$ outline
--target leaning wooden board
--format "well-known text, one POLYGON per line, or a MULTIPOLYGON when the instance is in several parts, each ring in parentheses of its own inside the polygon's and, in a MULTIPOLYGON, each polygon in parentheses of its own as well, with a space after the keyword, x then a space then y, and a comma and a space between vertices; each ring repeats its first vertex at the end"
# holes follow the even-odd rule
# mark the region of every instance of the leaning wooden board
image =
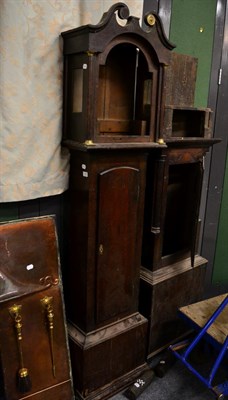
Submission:
POLYGON ((20 400, 24 399, 31 400, 73 400, 73 394, 63 299, 57 240, 54 217, 49 217, 21 220, 0 224, 0 339, 1 353, 0 376, 0 398, 6 400, 20 400), (31 386, 27 383, 31 379, 31 386))
MULTIPOLYGON (((228 294, 224 294, 219 296, 208 299, 180 308, 180 313, 194 323, 200 328, 202 328, 219 306, 228 294)), ((228 334, 228 307, 225 308, 210 327, 207 332, 217 343, 223 344, 225 339, 228 334)))

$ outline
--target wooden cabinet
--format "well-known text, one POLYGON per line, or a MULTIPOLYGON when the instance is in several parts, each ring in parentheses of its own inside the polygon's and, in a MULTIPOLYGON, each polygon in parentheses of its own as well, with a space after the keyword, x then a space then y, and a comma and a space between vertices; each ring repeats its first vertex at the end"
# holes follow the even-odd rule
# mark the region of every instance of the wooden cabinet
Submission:
POLYGON ((188 148, 172 144, 156 158, 152 157, 148 164, 147 184, 145 208, 144 232, 143 237, 140 298, 140 312, 148 318, 149 322, 148 354, 149 358, 186 332, 186 328, 183 322, 179 321, 177 311, 181 305, 200 299, 202 295, 206 264, 207 260, 198 254, 199 214, 200 199, 203 175, 203 158, 208 148, 204 143, 196 148, 188 143, 188 148))
POLYGON ((165 146, 159 135, 164 118, 163 107, 164 100, 165 68, 170 59, 170 51, 173 47, 164 34, 159 17, 150 13, 146 18, 147 30, 141 30, 138 18, 130 16, 128 7, 122 3, 116 3, 104 14, 98 26, 88 25, 62 33, 64 45, 64 86, 63 143, 70 150, 71 156, 69 196, 70 195, 69 255, 64 280, 72 365, 75 390, 80 397, 89 399, 107 397, 128 385, 146 368, 147 319, 139 312, 139 294, 142 238, 144 218, 144 200, 148 153, 152 149, 159 149, 165 146))
POLYGON ((71 154, 70 207, 70 215, 69 264, 65 276, 65 288, 68 323, 73 370, 75 378, 75 389, 84 397, 104 396, 109 394, 130 382, 135 375, 145 369, 147 320, 138 311, 139 284, 141 244, 145 185, 145 166, 147 155, 144 151, 126 150, 105 150, 89 149, 83 152, 74 148, 71 154), (118 380, 113 390, 113 381, 118 380))
POLYGON ((193 104, 196 75, 196 60, 192 57, 179 54, 173 54, 170 65, 167 69, 166 101, 173 101, 173 104, 165 104, 165 115, 162 135, 167 147, 158 152, 150 152, 147 165, 147 175, 142 252, 140 295, 140 312, 149 319, 147 358, 149 358, 166 347, 174 340, 186 333, 186 326, 178 318, 177 310, 182 306, 199 300, 202 296, 207 260, 199 255, 198 240, 200 228, 199 213, 204 167, 204 159, 211 146, 218 141, 211 138, 211 109, 194 109, 193 104), (191 74, 186 75, 186 65, 191 74))
POLYGON ((202 287, 206 260, 196 254, 199 204, 203 172, 203 158, 213 141, 211 137, 210 109, 194 109, 193 104, 196 63, 187 57, 171 57, 171 51, 174 47, 166 37, 159 17, 151 12, 145 16, 146 30, 140 27, 138 18, 130 16, 128 7, 122 3, 117 3, 110 8, 97 25, 87 25, 62 33, 64 48, 64 86, 63 143, 70 151, 71 157, 69 193, 70 197, 70 226, 68 232, 69 251, 64 280, 66 297, 66 307, 75 390, 80 397, 89 399, 107 397, 129 384, 146 366, 146 356, 166 345, 170 330, 175 331, 177 309, 183 302, 191 302, 196 300, 202 287), (173 90, 179 82, 185 87, 180 96, 173 90), (179 81, 174 70, 180 68, 179 81), (184 283, 188 281, 190 286, 185 290, 184 283), (186 73, 187 69, 192 71, 191 77, 186 73))

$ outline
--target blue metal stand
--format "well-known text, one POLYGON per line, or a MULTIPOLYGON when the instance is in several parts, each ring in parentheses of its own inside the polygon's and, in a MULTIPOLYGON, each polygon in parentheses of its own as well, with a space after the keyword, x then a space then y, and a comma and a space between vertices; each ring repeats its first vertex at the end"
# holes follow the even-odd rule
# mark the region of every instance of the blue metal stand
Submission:
POLYGON ((193 341, 189 345, 189 341, 183 341, 169 347, 169 348, 179 360, 181 360, 183 364, 203 382, 217 397, 217 399, 223 399, 225 395, 228 395, 228 380, 216 386, 212 386, 212 382, 226 352, 228 347, 228 335, 225 340, 210 372, 208 379, 204 378, 187 360, 188 356, 200 340, 206 333, 208 329, 213 323, 223 310, 228 303, 228 295, 226 297, 207 322, 204 326, 199 332, 193 341), (184 348, 186 347, 185 351, 181 355, 178 351, 184 348))

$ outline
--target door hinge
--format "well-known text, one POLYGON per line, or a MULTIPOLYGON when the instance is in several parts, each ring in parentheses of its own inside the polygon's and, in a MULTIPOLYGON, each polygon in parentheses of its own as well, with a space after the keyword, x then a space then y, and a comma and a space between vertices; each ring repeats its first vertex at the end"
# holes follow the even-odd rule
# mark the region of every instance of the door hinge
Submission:
POLYGON ((219 69, 218 80, 218 85, 221 85, 222 79, 222 68, 219 69))

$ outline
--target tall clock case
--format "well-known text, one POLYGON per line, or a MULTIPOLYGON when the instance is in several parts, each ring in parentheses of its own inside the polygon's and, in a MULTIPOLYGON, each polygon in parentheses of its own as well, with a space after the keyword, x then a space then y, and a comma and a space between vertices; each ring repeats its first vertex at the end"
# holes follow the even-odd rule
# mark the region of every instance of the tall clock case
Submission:
MULTIPOLYGON (((195 109, 191 101, 187 104, 170 101, 180 97, 173 92, 172 76, 176 63, 171 51, 174 47, 165 36, 160 18, 152 12, 145 16, 146 30, 140 27, 138 18, 130 16, 128 7, 122 3, 116 3, 102 18, 99 24, 84 26, 62 33, 64 44, 64 88, 63 143, 71 151, 70 185, 69 189, 70 203, 69 254, 65 275, 66 310, 69 323, 70 343, 75 389, 81 398, 96 398, 107 397, 131 383, 147 366, 146 360, 152 351, 157 351, 167 342, 159 339, 164 336, 164 326, 169 324, 178 307, 199 295, 199 282, 196 291, 194 273, 203 282, 201 267, 206 265, 206 260, 196 254, 196 243, 198 224, 198 215, 203 169, 203 157, 213 142, 210 136, 211 111, 207 109, 195 109), (174 302, 170 301, 176 286, 179 290, 185 271, 192 276, 191 287, 174 302), (162 322, 161 306, 165 309, 162 322), (189 123, 193 116, 195 124, 189 123)), ((189 88, 194 84, 195 68, 189 79, 186 94, 180 98, 192 98, 189 88)))

